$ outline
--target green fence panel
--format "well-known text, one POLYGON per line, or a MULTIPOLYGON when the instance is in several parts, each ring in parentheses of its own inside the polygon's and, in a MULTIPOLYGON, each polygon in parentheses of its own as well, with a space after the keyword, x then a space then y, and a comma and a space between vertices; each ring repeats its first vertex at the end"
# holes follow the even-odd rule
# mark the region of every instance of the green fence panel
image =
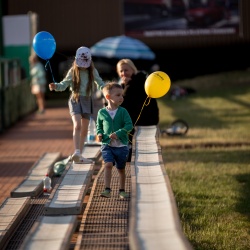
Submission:
POLYGON ((37 107, 35 96, 31 93, 30 84, 28 80, 22 80, 20 83, 0 89, 1 99, 0 111, 1 119, 0 132, 16 123, 19 119, 35 111, 37 107))

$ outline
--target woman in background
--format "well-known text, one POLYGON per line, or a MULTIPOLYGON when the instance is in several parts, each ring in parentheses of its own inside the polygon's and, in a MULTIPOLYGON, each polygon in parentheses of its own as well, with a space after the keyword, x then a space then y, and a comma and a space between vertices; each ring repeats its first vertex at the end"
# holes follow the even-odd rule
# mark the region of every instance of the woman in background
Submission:
MULTIPOLYGON (((158 105, 156 99, 152 98, 151 97, 149 105, 143 105, 147 97, 144 86, 147 77, 146 73, 142 71, 138 71, 134 63, 129 59, 121 59, 117 64, 116 68, 119 78, 119 82, 122 86, 124 90, 124 100, 121 106, 127 109, 131 117, 134 126, 143 126, 158 125, 159 121, 159 112, 158 105)), ((132 140, 134 132, 134 128, 130 133, 129 139, 130 143, 130 155, 128 161, 131 161, 132 145, 132 140)))

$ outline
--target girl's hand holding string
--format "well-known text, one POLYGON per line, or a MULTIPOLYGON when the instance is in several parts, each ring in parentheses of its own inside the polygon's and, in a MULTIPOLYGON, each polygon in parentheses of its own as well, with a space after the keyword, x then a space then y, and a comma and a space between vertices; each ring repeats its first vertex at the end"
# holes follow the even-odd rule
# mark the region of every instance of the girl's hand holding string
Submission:
POLYGON ((54 83, 50 83, 49 86, 50 91, 54 90, 56 88, 56 84, 54 83))

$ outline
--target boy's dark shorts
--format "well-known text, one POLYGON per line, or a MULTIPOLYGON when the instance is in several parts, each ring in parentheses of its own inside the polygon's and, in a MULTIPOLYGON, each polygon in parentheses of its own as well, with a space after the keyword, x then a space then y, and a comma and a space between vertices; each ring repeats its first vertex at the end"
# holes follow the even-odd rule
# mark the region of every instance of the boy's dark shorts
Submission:
POLYGON ((116 163, 115 164, 117 169, 123 169, 125 168, 129 152, 129 150, 128 146, 118 147, 112 147, 108 145, 102 145, 101 147, 102 157, 105 163, 110 162, 116 163))

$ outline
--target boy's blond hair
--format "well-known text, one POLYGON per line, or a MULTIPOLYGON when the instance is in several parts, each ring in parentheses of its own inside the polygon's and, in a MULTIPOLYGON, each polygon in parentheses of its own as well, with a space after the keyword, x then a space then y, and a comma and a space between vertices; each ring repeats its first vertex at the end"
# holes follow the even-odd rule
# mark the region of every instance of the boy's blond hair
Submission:
POLYGON ((113 91, 112 90, 117 88, 119 89, 123 89, 121 85, 114 81, 110 82, 106 82, 106 83, 102 90, 103 92, 104 97, 106 98, 107 95, 111 95, 109 94, 113 91))

